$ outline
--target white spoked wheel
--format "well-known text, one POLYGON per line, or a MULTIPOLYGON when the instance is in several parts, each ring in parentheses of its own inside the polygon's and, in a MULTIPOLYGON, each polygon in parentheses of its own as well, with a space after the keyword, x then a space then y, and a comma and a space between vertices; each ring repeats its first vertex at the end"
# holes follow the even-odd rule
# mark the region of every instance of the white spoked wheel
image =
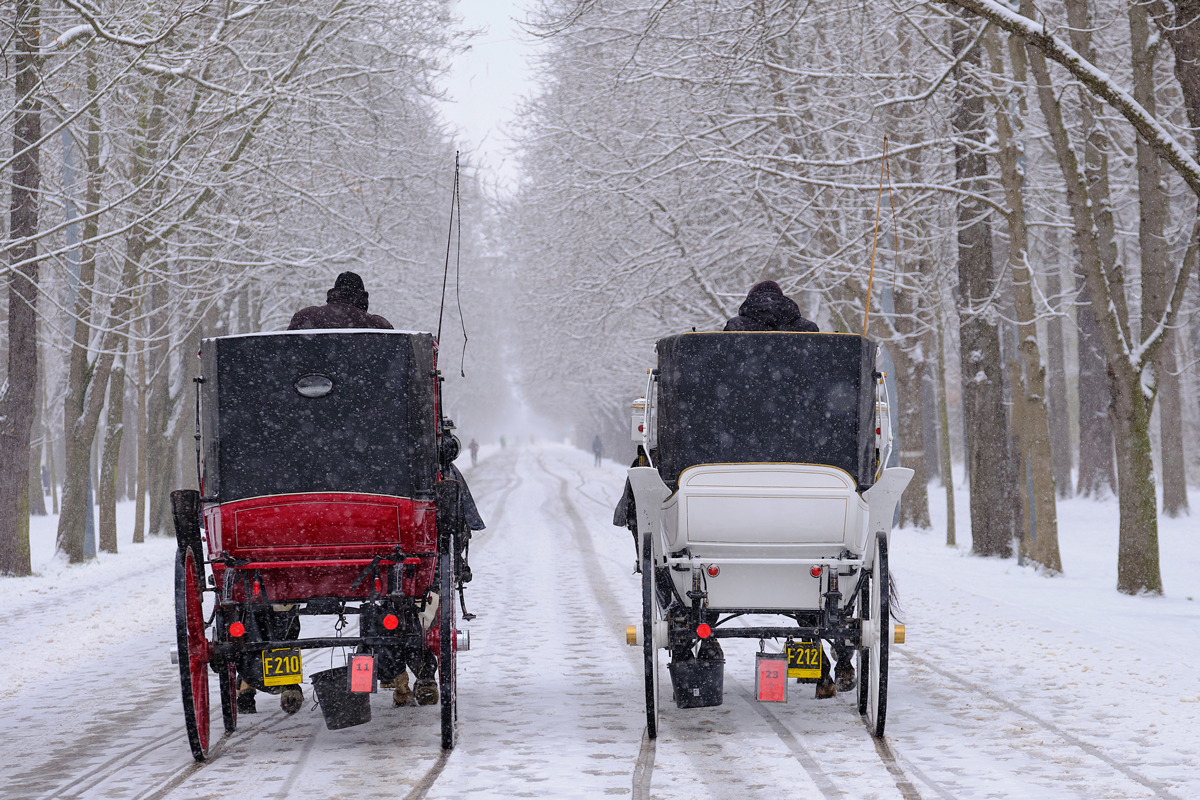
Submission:
POLYGON ((662 613, 657 600, 657 592, 651 535, 642 535, 642 588, 643 610, 642 626, 647 724, 647 735, 651 740, 657 737, 659 718, 659 662, 655 636, 655 629, 662 613))
POLYGON ((889 582, 887 548, 887 540, 885 534, 877 534, 876 549, 869 589, 869 639, 867 643, 867 675, 860 675, 860 680, 866 679, 868 684, 865 710, 872 735, 877 738, 883 738, 886 718, 888 679, 888 655, 891 633, 889 605, 889 582))

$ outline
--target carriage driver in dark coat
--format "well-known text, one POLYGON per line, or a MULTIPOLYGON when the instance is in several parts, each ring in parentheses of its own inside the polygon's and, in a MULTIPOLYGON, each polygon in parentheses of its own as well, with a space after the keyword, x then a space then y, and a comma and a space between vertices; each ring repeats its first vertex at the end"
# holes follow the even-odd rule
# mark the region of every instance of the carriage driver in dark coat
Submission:
POLYGON ((730 319, 724 327, 724 331, 772 331, 819 332, 818 326, 801 315, 798 305, 783 293, 779 285, 775 281, 767 280, 755 284, 749 291, 746 299, 740 306, 738 315, 730 319))
POLYGON ((346 271, 337 276, 334 287, 327 291, 327 303, 322 306, 311 306, 296 312, 288 326, 288 330, 318 329, 393 329, 391 323, 381 316, 368 314, 369 295, 360 276, 353 272, 346 271))

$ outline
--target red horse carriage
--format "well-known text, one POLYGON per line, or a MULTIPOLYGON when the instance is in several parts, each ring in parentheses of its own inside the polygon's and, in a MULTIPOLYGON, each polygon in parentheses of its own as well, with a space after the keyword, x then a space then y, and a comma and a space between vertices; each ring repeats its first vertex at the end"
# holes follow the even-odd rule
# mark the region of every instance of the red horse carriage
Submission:
MULTIPOLYGON (((455 653, 460 637, 455 624, 453 590, 461 588, 455 545, 463 530, 461 487, 450 468, 459 445, 442 413, 436 342, 430 334, 392 331, 310 330, 213 338, 202 342, 197 402, 197 454, 201 491, 184 490, 171 493, 178 547, 175 589, 179 663, 186 725, 193 756, 203 761, 209 748, 209 669, 217 672, 225 731, 236 730, 240 682, 271 693, 303 681, 302 650, 337 647, 351 648, 357 666, 372 670, 367 688, 405 675, 406 665, 431 679, 436 669, 442 748, 452 749, 455 739, 455 653), (302 637, 302 618, 335 617, 339 634, 349 616, 358 616, 358 635, 302 637)), ((336 689, 350 688, 347 674, 336 689)))

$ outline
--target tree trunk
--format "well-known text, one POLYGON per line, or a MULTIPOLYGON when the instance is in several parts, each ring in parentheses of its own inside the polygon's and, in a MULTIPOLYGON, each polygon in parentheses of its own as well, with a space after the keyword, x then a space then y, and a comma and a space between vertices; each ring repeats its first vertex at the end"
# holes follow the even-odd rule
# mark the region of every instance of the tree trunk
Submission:
MULTIPOLYGON (((979 556, 1011 556, 1013 528, 1007 417, 1004 406, 999 332, 984 313, 994 279, 991 228, 983 206, 971 198, 962 198, 958 206, 958 255, 957 259, 963 396, 970 490, 970 512, 973 552, 979 556)), ((961 141, 955 146, 956 174, 959 184, 968 190, 983 191, 981 179, 987 174, 984 156, 984 139, 987 134, 984 99, 987 88, 980 85, 974 71, 979 68, 980 58, 977 50, 964 56, 956 72, 953 127, 961 141)), ((955 15, 952 31, 952 51, 958 57, 974 37, 974 31, 961 12, 955 15)))
POLYGON ((1189 514, 1181 394, 1181 383, 1175 349, 1176 331, 1170 331, 1163 345, 1161 367, 1159 371, 1158 390, 1163 498, 1163 513, 1170 518, 1189 514))
MULTIPOLYGON (((1149 404, 1142 387, 1143 369, 1156 366, 1156 343, 1142 340, 1141 356, 1134 356, 1129 345, 1133 341, 1121 266, 1115 259, 1115 246, 1111 238, 1112 216, 1102 138, 1096 131, 1088 137, 1086 179, 1071 142, 1045 61, 1040 52, 1030 47, 1030 62, 1037 81, 1039 98, 1066 185, 1075 236, 1088 289, 1094 300, 1093 309, 1107 361, 1117 455, 1119 509, 1118 590, 1128 594, 1161 593, 1156 509, 1149 432, 1149 404)), ((1072 37, 1087 33, 1090 22, 1072 18, 1072 37)), ((1069 0, 1068 12, 1084 7, 1078 0, 1069 0)), ((1022 11, 1033 14, 1032 5, 1023 2, 1022 11)), ((1085 57, 1095 61, 1090 48, 1082 51, 1085 57)))
POLYGON ((147 533, 153 536, 170 534, 168 492, 174 488, 173 459, 169 459, 168 420, 173 401, 170 395, 170 355, 169 342, 166 338, 167 324, 166 317, 167 289, 160 283, 154 283, 150 293, 151 314, 150 326, 157 338, 148 352, 150 359, 148 365, 152 373, 147 392, 147 410, 145 434, 149 515, 147 523, 147 533))
POLYGON ((1082 275, 1076 275, 1077 295, 1076 315, 1079 370, 1078 386, 1079 406, 1079 438, 1077 494, 1088 497, 1102 498, 1117 491, 1113 436, 1110 414, 1111 402, 1105 355, 1092 307, 1090 293, 1082 275))
POLYGON ((31 429, 36 409, 35 389, 39 372, 36 319, 38 292, 38 248, 36 242, 39 225, 41 103, 38 97, 40 34, 40 0, 15 0, 15 38, 13 61, 15 96, 12 175, 9 233, 11 242, 8 284, 8 357, 5 389, 0 399, 0 574, 30 575, 28 478, 31 429))
MULTIPOLYGON (((1168 245, 1164 232, 1171 210, 1163 185, 1159 158, 1149 143, 1139 137, 1136 141, 1139 211, 1139 238, 1141 261, 1142 294, 1141 323, 1144 338, 1166 312, 1173 283, 1168 273, 1168 245)), ((1179 395, 1179 379, 1175 372, 1174 335, 1168 331, 1162 346, 1160 367, 1155 372, 1159 410, 1163 497, 1163 513, 1173 517, 1187 510, 1187 496, 1183 446, 1182 411, 1179 395)), ((1151 115, 1157 114, 1154 75, 1155 46, 1150 43, 1150 19, 1145 5, 1131 3, 1128 8, 1132 60, 1133 96, 1151 115)))
POLYGON ((936 366, 936 380, 938 411, 940 430, 940 454, 942 483, 945 488, 947 513, 946 528, 946 546, 956 546, 955 501, 950 439, 950 429, 946 398, 945 359, 945 351, 942 332, 946 323, 939 304, 937 311, 936 346, 937 357, 936 366))
MULTIPOLYGON (((1073 487, 1072 470, 1072 455, 1070 431, 1070 405, 1068 401, 1062 315, 1055 313, 1047 319, 1047 350, 1048 406, 1053 474, 1058 498, 1071 497, 1073 487)), ((1057 262, 1047 269, 1047 295, 1051 298, 1059 298, 1062 292, 1060 267, 1057 262)))
MULTIPOLYGON (((1024 559, 1038 564, 1055 574, 1062 570, 1057 538, 1056 501, 1046 402, 1045 372, 1039 350, 1036 324, 1037 314, 1033 296, 1034 277, 1029 264, 1023 190, 1024 171, 1021 164, 1020 119, 1005 108, 998 108, 996 115, 998 140, 997 157, 1001 167, 1001 181, 1009 209, 1008 222, 1009 243, 1008 264, 1011 275, 1018 344, 1012 369, 1013 434, 1017 444, 1018 474, 1023 520, 1020 548, 1024 559)), ((1002 92, 1005 79, 1004 63, 998 38, 993 31, 986 38, 998 89, 1002 92)), ((1016 85, 1023 86, 1026 72, 1024 47, 1016 46, 1010 49, 1016 85)), ((1019 110, 1025 110, 1022 95, 1019 110)))
POLYGON ((110 373, 107 417, 97 494, 99 510, 98 541, 100 551, 116 553, 118 548, 116 515, 118 462, 124 430, 125 356, 125 344, 128 340, 122 337, 122 350, 110 373))
MULTIPOLYGON (((891 333, 888 351, 892 359, 897 395, 892 401, 896 408, 897 426, 896 436, 899 465, 914 470, 914 475, 899 509, 899 526, 930 529, 928 502, 928 474, 925 468, 922 421, 921 375, 924 371, 923 360, 918 360, 920 353, 920 340, 913 335, 918 311, 918 290, 892 286, 892 305, 890 314, 882 314, 891 333)), ((902 275, 905 282, 919 280, 919 276, 898 266, 897 272, 902 275)))
MULTIPOLYGON (((49 429, 45 415, 45 371, 44 366, 39 372, 36 391, 37 407, 31 432, 31 449, 29 463, 29 504, 31 516, 47 516, 42 478, 43 455, 49 429)), ((45 365, 44 351, 39 345, 39 363, 45 365)))
MULTIPOLYGON (((931 481, 937 480, 940 486, 942 482, 938 434, 938 416, 934 364, 928 356, 924 361, 920 376, 921 398, 922 439, 927 479, 931 481)), ((931 353, 932 332, 927 331, 923 338, 922 348, 924 353, 931 353)))
MULTIPOLYGON (((133 543, 144 543, 146 522, 147 470, 147 452, 146 425, 147 413, 146 366, 147 351, 144 346, 139 349, 138 355, 136 428, 137 434, 137 457, 135 497, 135 522, 133 536, 133 543)), ((144 322, 139 322, 139 328, 144 332, 144 322)), ((144 336, 140 339, 144 342, 144 336)))

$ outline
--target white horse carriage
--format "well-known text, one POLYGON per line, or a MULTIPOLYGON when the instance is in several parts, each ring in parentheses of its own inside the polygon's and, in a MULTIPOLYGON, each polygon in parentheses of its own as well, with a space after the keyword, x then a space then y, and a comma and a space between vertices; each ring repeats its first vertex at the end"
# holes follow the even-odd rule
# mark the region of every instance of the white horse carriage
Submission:
POLYGON ((903 468, 885 468, 892 443, 885 387, 876 367, 876 344, 851 334, 721 332, 680 334, 657 341, 658 367, 650 372, 645 397, 634 404, 633 432, 651 462, 628 471, 635 504, 642 578, 643 619, 626 632, 630 643, 643 646, 648 736, 657 737, 659 710, 659 650, 668 650, 674 699, 681 709, 718 705, 722 701, 724 657, 716 639, 741 638, 785 640, 783 654, 759 653, 756 685, 759 700, 785 700, 788 676, 807 682, 830 681, 823 641, 844 655, 858 651, 858 707, 875 737, 883 736, 886 715, 888 644, 903 641, 903 627, 892 623, 889 614, 888 542, 896 505, 913 472, 903 468), (761 625, 760 615, 772 615, 770 627, 761 625))

